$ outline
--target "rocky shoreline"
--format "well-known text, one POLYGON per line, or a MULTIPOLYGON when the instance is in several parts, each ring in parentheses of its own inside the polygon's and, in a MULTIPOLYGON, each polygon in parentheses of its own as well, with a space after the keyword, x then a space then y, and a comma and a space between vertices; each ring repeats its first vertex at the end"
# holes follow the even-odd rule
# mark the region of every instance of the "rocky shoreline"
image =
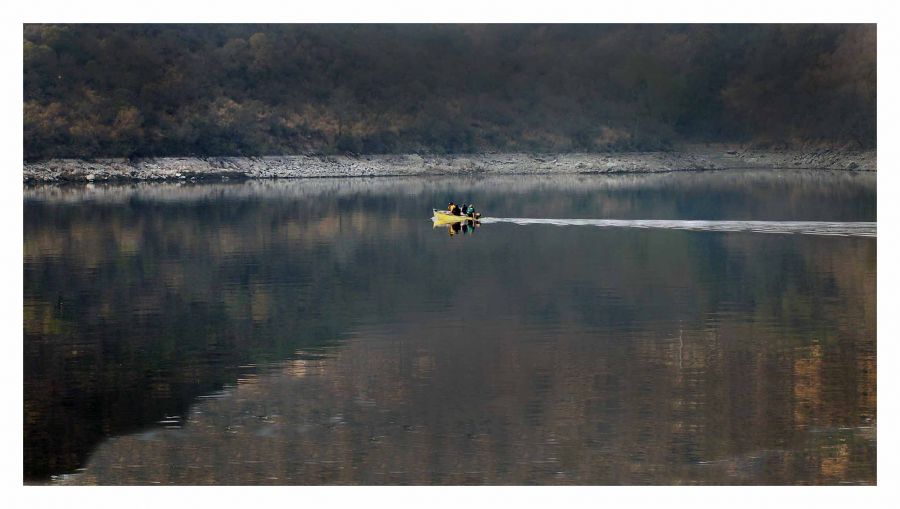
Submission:
POLYGON ((126 159, 99 159, 90 161, 74 159, 60 159, 24 163, 24 183, 127 181, 154 181, 340 177, 419 176, 444 175, 504 175, 653 173, 756 168, 810 169, 860 171, 876 171, 876 151, 851 152, 836 150, 796 151, 774 151, 721 148, 697 148, 668 152, 532 154, 467 154, 440 156, 410 154, 406 155, 314 156, 220 157, 199 158, 175 157, 132 160, 126 159))

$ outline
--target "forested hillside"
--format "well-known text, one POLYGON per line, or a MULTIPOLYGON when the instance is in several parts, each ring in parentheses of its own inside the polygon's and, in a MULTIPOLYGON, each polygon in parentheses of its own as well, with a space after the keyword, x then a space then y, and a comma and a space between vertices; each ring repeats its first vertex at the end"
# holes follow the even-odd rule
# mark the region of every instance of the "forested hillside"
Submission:
POLYGON ((351 153, 517 151, 577 151, 666 149, 680 142, 741 142, 764 146, 824 145, 857 148, 875 147, 876 91, 876 25, 83 25, 25 25, 24 30, 24 147, 26 159, 66 157, 197 155, 256 155, 347 152, 351 153))

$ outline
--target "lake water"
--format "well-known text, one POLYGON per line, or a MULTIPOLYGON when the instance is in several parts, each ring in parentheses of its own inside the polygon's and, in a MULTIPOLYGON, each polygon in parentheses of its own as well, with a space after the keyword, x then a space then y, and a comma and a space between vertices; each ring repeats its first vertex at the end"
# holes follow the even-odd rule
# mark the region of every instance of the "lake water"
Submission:
POLYGON ((870 484, 876 483, 876 244, 871 225, 856 225, 829 235, 783 226, 790 222, 864 223, 876 221, 876 187, 874 174, 749 171, 628 176, 297 180, 207 184, 29 187, 24 190, 24 466, 26 482, 68 484, 870 484), (451 200, 474 202, 486 216, 519 219, 484 223, 467 232, 432 227, 430 210, 451 200), (663 223, 650 228, 595 223, 599 219, 679 221, 762 221, 774 226, 747 231, 685 230, 663 223))

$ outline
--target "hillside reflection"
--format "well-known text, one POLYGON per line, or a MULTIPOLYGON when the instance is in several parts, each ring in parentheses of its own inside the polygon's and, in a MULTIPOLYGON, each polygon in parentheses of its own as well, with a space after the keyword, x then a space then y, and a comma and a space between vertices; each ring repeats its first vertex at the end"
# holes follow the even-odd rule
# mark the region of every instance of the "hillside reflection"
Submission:
POLYGON ((553 484, 874 483, 876 442, 875 293, 876 240, 674 231, 633 231, 485 225, 465 242, 432 233, 427 211, 446 196, 465 196, 516 216, 842 220, 874 221, 874 180, 804 173, 776 182, 766 173, 734 176, 634 179, 527 180, 501 188, 495 182, 406 180, 28 189, 25 204, 25 463, 27 479, 85 470, 58 483, 274 483, 553 484))

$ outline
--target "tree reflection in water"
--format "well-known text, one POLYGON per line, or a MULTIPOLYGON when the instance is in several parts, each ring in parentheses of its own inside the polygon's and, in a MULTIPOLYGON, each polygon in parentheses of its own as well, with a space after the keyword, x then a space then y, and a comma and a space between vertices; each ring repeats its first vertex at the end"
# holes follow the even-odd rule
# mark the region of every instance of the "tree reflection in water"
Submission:
POLYGON ((727 175, 515 180, 502 187, 486 181, 397 180, 252 183, 225 185, 26 189, 25 214, 25 470, 31 481, 86 468, 61 483, 279 483, 562 484, 875 483, 876 240, 732 233, 493 225, 462 244, 428 232, 421 215, 451 188, 510 216, 874 221, 875 180, 836 174, 727 175), (541 211, 526 208, 539 194, 541 211))

